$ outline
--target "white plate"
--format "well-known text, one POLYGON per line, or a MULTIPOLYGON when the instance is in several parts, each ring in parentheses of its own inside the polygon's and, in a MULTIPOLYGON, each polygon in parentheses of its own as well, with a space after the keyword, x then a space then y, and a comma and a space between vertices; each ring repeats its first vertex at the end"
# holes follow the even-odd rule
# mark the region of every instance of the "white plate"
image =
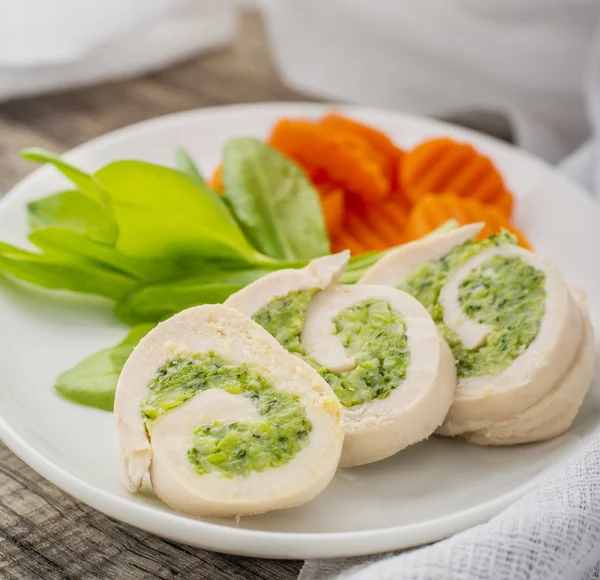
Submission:
MULTIPOLYGON (((201 520, 177 514, 158 501, 148 487, 141 495, 130 495, 124 488, 117 453, 112 417, 109 413, 72 404, 58 397, 52 388, 55 377, 93 351, 117 342, 126 331, 111 315, 111 305, 107 301, 25 287, 0 277, 0 359, 2 367, 0 402, 0 434, 8 446, 37 471, 68 492, 110 516, 170 539, 214 550, 261 557, 312 558, 356 555, 403 548, 437 540, 486 520, 517 499, 559 463, 572 454, 599 429, 600 393, 596 382, 571 431, 548 443, 510 448, 483 448, 435 437, 381 463, 342 471, 318 498, 299 508, 236 520, 201 520)), ((445 134, 470 141, 496 161, 519 199, 516 218, 540 252, 550 257, 562 270, 569 281, 582 287, 590 294, 595 325, 598 329, 597 298, 600 294, 600 271, 589 257, 600 249, 600 211, 587 195, 537 159, 505 144, 465 130, 429 120, 370 109, 349 107, 347 113, 384 129, 401 144, 409 145, 429 136, 445 134)), ((315 116, 323 112, 323 106, 300 104, 265 104, 193 111, 152 120, 108 134, 72 151, 66 158, 90 170, 115 159, 135 158, 171 165, 175 147, 186 147, 208 173, 217 164, 222 146, 229 137, 243 135, 264 137, 279 116, 315 116)), ((27 231, 25 204, 65 185, 61 177, 51 168, 41 168, 17 185, 0 204, 0 240, 23 244, 27 231)))

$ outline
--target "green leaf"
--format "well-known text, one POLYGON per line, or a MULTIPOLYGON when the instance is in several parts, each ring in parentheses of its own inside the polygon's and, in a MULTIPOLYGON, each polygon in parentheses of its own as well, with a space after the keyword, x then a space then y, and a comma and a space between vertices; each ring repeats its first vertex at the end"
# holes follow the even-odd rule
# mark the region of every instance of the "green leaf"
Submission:
POLYGON ((314 258, 329 253, 330 249, 323 216, 317 193, 300 168, 293 162, 258 140, 249 138, 236 138, 229 141, 225 146, 223 166, 224 170, 224 185, 229 203, 235 216, 254 247, 264 254, 276 258, 289 260, 314 258))
POLYGON ((0 271, 32 284, 52 289, 62 289, 77 292, 94 294, 116 300, 120 299, 123 295, 132 290, 136 283, 134 278, 89 265, 80 264, 53 256, 31 253, 1 242, 0 247, 0 271))
POLYGON ((115 308, 115 314, 121 320, 129 324, 133 324, 141 322, 157 322, 190 307, 207 303, 221 303, 233 293, 237 291, 271 271, 257 268, 224 272, 209 271, 204 274, 192 278, 157 284, 144 286, 134 290, 122 299, 115 308))
POLYGON ((123 341, 114 347, 103 349, 85 359, 72 368, 62 373, 58 378, 55 385, 56 391, 62 396, 77 403, 109 411, 113 411, 115 392, 119 376, 125 363, 139 342, 154 326, 153 324, 145 324, 134 327, 123 341))
POLYGON ((96 181, 93 176, 69 164, 53 153, 39 148, 27 148, 20 153, 22 157, 31 161, 42 163, 48 163, 52 165, 67 177, 70 181, 76 185, 77 189, 91 200, 101 205, 106 204, 106 196, 102 189, 96 181))
POLYGON ((116 249, 93 241, 85 236, 73 231, 55 227, 49 227, 32 232, 29 236, 29 240, 47 254, 56 254, 70 258, 76 261, 83 261, 98 266, 107 267, 118 272, 134 277, 142 281, 153 281, 171 278, 181 273, 181 268, 172 261, 157 259, 151 259, 127 256, 116 249))
POLYGON ((108 165, 96 172, 95 177, 104 190, 108 193, 119 229, 117 248, 126 254, 151 258, 160 257, 167 258, 196 257, 225 257, 240 256, 249 261, 261 260, 261 256, 249 244, 240 228, 231 219, 224 204, 216 202, 206 188, 200 187, 176 170, 138 161, 118 161, 108 165))
POLYGON ((202 186, 207 186, 206 182, 195 163, 185 149, 176 149, 175 157, 177 169, 191 180, 202 186))
POLYGON ((427 240, 427 238, 434 237, 438 235, 452 231, 461 226, 458 221, 454 219, 449 219, 437 228, 432 231, 428 234, 422 237, 427 240))
POLYGON ((190 180, 198 186, 203 188, 208 195, 218 204, 222 207, 222 211, 227 214, 230 220, 237 226, 237 221, 232 213, 226 198, 208 186, 194 162, 189 155, 183 148, 176 151, 176 166, 180 172, 187 176, 190 180))
POLYGON ((65 191, 28 203, 27 208, 32 230, 53 226, 59 226, 87 236, 91 239, 109 245, 114 245, 118 235, 118 228, 113 216, 105 207, 78 191, 65 191))

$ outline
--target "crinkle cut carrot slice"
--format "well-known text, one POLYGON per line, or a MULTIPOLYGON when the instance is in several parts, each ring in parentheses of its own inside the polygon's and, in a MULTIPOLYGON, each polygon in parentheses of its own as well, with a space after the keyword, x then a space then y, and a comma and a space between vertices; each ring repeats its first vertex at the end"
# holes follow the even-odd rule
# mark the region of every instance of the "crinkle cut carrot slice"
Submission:
POLYGON ((209 185, 212 189, 220 193, 224 193, 223 178, 223 166, 224 165, 220 164, 215 170, 210 180, 209 185))
POLYGON ((335 112, 330 112, 321 118, 320 123, 325 126, 338 130, 346 131, 354 134, 364 139, 372 148, 380 153, 386 160, 388 175, 392 183, 392 189, 399 192, 398 183, 398 169, 405 152, 395 144, 387 135, 373 127, 347 117, 335 112))
POLYGON ((364 253, 368 251, 353 235, 346 230, 342 229, 332 241, 332 252, 336 253, 346 249, 350 250, 352 255, 364 253))
POLYGON ((494 204, 509 218, 511 217, 514 204, 514 200, 512 195, 506 190, 494 199, 494 204))
POLYGON ((342 188, 328 184, 320 184, 318 188, 320 195, 321 205, 325 221, 328 234, 330 239, 335 237, 342 228, 344 216, 345 198, 344 192, 342 188))
POLYGON ((492 202, 497 198, 509 193, 506 189, 502 177, 490 159, 476 151, 471 145, 457 142, 449 138, 436 138, 421 143, 405 155, 401 167, 401 179, 402 187, 409 199, 416 203, 424 194, 451 191, 462 197, 472 197, 487 203, 492 202))
POLYGON ((497 206, 493 205, 487 205, 484 209, 486 216, 486 226, 480 235, 485 237, 493 234, 499 233, 502 229, 506 229, 513 233, 516 237, 520 246, 528 250, 534 250, 530 242, 521 230, 512 225, 497 206), (485 232, 487 236, 484 236, 485 232))
POLYGON ((320 121, 323 125, 344 130, 362 137, 366 141, 376 150, 390 159, 398 159, 403 153, 401 149, 397 147, 391 139, 382 132, 368 125, 334 112, 330 112, 322 117, 320 121))
POLYGON ((520 245, 527 249, 531 249, 531 245, 521 231, 514 227, 500 208, 492 204, 484 204, 475 199, 460 197, 450 193, 436 195, 432 194, 424 195, 411 211, 406 230, 406 241, 418 239, 429 233, 449 220, 454 219, 461 225, 479 222, 484 222, 485 226, 477 239, 483 239, 498 233, 503 229, 507 229, 516 235, 520 245))
POLYGON ((363 204, 354 199, 350 198, 347 208, 347 212, 352 213, 360 220, 364 222, 368 228, 377 235, 384 244, 388 247, 397 245, 404 240, 404 232, 408 218, 408 207, 404 201, 394 196, 383 202, 376 204, 363 204))
POLYGON ((269 139, 269 144, 284 154, 298 162, 312 178, 320 174, 324 175, 328 181, 342 186, 344 190, 359 197, 368 204, 389 196, 391 188, 390 180, 386 173, 386 162, 382 155, 371 147, 363 138, 345 131, 337 131, 329 127, 305 120, 283 119, 276 124, 269 139))
POLYGON ((382 238, 378 231, 372 228, 369 223, 358 214, 353 212, 346 212, 345 224, 347 230, 367 251, 387 249, 388 245, 382 238))

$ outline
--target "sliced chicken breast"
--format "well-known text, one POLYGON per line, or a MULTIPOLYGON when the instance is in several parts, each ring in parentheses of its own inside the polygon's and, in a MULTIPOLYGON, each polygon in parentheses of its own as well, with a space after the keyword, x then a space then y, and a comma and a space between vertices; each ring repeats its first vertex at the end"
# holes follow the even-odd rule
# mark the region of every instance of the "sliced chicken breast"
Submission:
POLYGON ((148 470, 154 489, 159 498, 176 510, 199 516, 221 516, 253 514, 300 505, 317 495, 331 480, 338 464, 343 443, 343 426, 341 406, 327 383, 307 364, 287 352, 264 329, 233 309, 218 305, 205 305, 186 310, 159 325, 140 342, 127 362, 119 379, 115 402, 115 416, 121 455, 124 463, 128 488, 133 492, 138 491, 148 470))
POLYGON ((233 308, 251 317, 261 308, 274 298, 287 295, 291 292, 296 292, 304 290, 318 290, 323 289, 340 280, 350 256, 350 251, 345 251, 313 260, 303 269, 286 269, 276 271, 261 278, 230 296, 223 304, 229 307, 233 308))
POLYGON ((307 361, 325 377, 344 405, 346 440, 341 461, 342 466, 358 465, 384 459, 409 445, 427 437, 440 425, 450 406, 456 382, 455 368, 451 354, 426 310, 414 298, 398 290, 379 286, 374 287, 336 286, 348 256, 343 254, 314 260, 307 268, 273 273, 250 285, 227 300, 228 306, 240 309, 263 325, 288 349, 307 361))
POLYGON ((591 324, 586 305, 580 295, 575 297, 580 310, 578 314, 584 326, 574 359, 564 375, 556 383, 556 387, 534 405, 522 413, 504 421, 491 421, 484 429, 471 433, 465 433, 464 437, 469 441, 480 445, 510 445, 550 439, 563 433, 571 426, 581 406, 592 379, 595 359, 595 345, 593 328, 591 324))
MULTIPOLYGON (((458 365, 459 377, 454 402, 439 433, 451 436, 464 434, 471 441, 483 444, 506 444, 549 437, 550 430, 531 427, 531 421, 540 422, 548 411, 542 411, 541 420, 537 413, 555 399, 553 393, 564 393, 572 388, 574 399, 581 401, 590 384, 588 347, 593 350, 593 333, 583 330, 588 318, 575 303, 571 292, 559 271, 546 260, 513 244, 490 241, 469 243, 469 239, 479 232, 477 224, 409 244, 389 253, 365 275, 361 283, 373 284, 381 283, 408 289, 424 301, 452 347, 458 365), (486 352, 498 355, 488 361, 488 371, 482 362, 486 352), (499 292, 504 280, 508 285, 499 292)), ((568 420, 555 421, 553 431, 563 432, 573 421, 573 411, 565 408, 561 417, 569 416, 568 420)))
MULTIPOLYGON (((378 348, 371 348, 367 361, 358 356, 349 356, 340 337, 339 326, 335 321, 341 313, 359 305, 381 300, 402 318, 407 341, 407 358, 411 359, 401 382, 393 387, 385 398, 377 398, 344 408, 345 440, 340 466, 352 466, 366 464, 386 458, 409 446, 430 436, 443 421, 452 402, 456 384, 456 371, 451 351, 438 333, 433 321, 424 307, 408 294, 389 287, 364 285, 360 286, 334 286, 317 294, 308 307, 302 335, 302 343, 309 357, 338 375, 356 369, 361 363, 368 368, 374 364, 373 357, 380 360, 379 373, 398 361, 386 361, 386 356, 392 356, 384 337, 378 348)), ((336 392, 347 387, 348 381, 332 382, 336 392)))

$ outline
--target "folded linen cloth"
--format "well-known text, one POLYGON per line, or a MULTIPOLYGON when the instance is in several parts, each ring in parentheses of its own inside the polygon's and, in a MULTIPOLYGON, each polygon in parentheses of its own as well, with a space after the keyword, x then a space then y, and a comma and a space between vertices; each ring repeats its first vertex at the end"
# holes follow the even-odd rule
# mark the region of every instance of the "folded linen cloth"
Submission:
POLYGON ((600 576, 600 438, 589 444, 548 481, 487 523, 473 528, 433 545, 394 555, 342 559, 306 562, 297 580, 572 580, 597 580, 600 576))

